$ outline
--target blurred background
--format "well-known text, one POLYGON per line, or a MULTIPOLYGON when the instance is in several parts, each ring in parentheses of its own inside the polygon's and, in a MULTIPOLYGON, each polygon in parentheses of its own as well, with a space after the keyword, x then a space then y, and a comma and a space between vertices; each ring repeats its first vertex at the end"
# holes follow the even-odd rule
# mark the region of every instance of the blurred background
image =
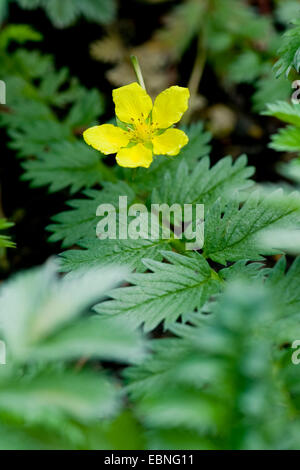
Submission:
MULTIPOLYGON (((284 229, 294 221, 299 226, 299 200, 290 192, 300 184, 300 107, 291 103, 292 82, 300 76, 300 0, 0 0, 0 80, 6 82, 6 103, 0 104, 0 283, 0 337, 8 344, 8 364, 0 369, 0 448, 142 449, 165 448, 245 449, 252 448, 299 448, 300 425, 299 420, 300 399, 298 370, 291 361, 291 345, 299 328, 299 259, 285 258, 269 247, 275 241, 267 241, 267 260, 260 257, 257 234, 267 226, 284 229), (148 92, 153 98, 170 85, 188 86, 191 94, 190 107, 181 124, 191 139, 176 162, 160 156, 145 174, 141 168, 134 181, 131 171, 114 165, 114 158, 93 150, 83 142, 82 132, 89 127, 114 120, 112 90, 136 80, 130 62, 131 54, 138 56, 148 92), (133 200, 149 202, 156 186, 167 192, 169 186, 188 195, 199 185, 198 201, 204 199, 210 217, 209 234, 203 256, 171 251, 161 254, 161 239, 156 247, 115 245, 99 247, 95 238, 96 208, 101 202, 114 202, 124 192, 133 200), (247 196, 252 172, 240 154, 247 154, 257 184, 287 188, 286 194, 258 200, 247 196), (18 275, 3 283, 12 274, 40 264, 65 249, 62 266, 74 276, 59 276, 57 265, 51 261, 40 267, 18 275), (95 269, 121 257, 140 273, 128 281, 128 269, 95 269), (120 302, 106 301, 113 288, 121 285, 120 302), (85 276, 76 279, 76 267, 85 266, 85 276), (193 186, 189 188, 189 169, 193 170, 193 186), (151 260, 144 266, 140 260, 146 254, 151 260), (241 189, 233 206, 231 195, 241 189), (210 153, 212 169, 205 157, 210 153), (90 308, 100 301, 95 312, 90 308), (224 157, 231 154, 234 163, 224 157)), ((290 254, 299 254, 299 230, 295 230, 295 240, 287 233, 290 254)))

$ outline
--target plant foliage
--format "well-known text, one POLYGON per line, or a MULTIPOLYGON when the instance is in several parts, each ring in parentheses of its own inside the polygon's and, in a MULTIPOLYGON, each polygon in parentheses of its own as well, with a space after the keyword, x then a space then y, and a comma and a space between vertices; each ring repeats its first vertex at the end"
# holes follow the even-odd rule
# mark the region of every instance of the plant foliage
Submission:
MULTIPOLYGON (((175 158, 158 156, 149 169, 138 169, 136 173, 112 164, 113 160, 83 144, 82 134, 86 128, 105 120, 104 98, 98 90, 85 88, 64 68, 57 70, 52 57, 23 46, 25 42, 41 41, 41 35, 28 26, 7 24, 0 31, 0 53, 1 75, 7 86, 7 105, 0 105, 0 124, 6 134, 9 147, 16 155, 23 170, 22 179, 49 192, 58 192, 67 201, 65 210, 53 216, 48 228, 50 242, 61 242, 63 251, 57 260, 14 276, 2 283, 0 291, 0 353, 6 352, 6 365, 0 364, 0 449, 298 449, 300 436, 298 368, 292 361, 295 340, 299 339, 300 259, 287 258, 273 236, 278 231, 300 233, 300 192, 275 186, 264 192, 252 180, 254 168, 248 164, 246 156, 210 156, 210 136, 201 121, 183 127, 190 141, 175 158), (99 204, 111 204, 117 213, 117 227, 128 228, 132 218, 123 221, 119 213, 119 196, 126 197, 128 206, 138 203, 150 208, 152 204, 204 206, 204 239, 202 248, 187 251, 186 240, 177 238, 175 217, 169 237, 152 239, 145 229, 137 239, 98 239, 95 229, 101 218, 97 213, 99 204)), ((265 98, 271 101, 265 114, 289 124, 273 137, 271 147, 278 151, 299 152, 300 105, 283 102, 289 82, 283 77, 269 81, 280 37, 268 16, 261 16, 245 2, 235 0, 213 1, 187 0, 171 7, 164 25, 147 44, 137 46, 146 53, 155 44, 163 45, 170 64, 180 60, 193 43, 197 48, 197 58, 202 64, 209 63, 216 75, 228 89, 239 83, 259 85, 253 102, 258 110, 265 98)), ((22 8, 44 8, 54 24, 60 27, 72 24, 79 15, 102 24, 112 20, 116 3, 104 0, 67 1, 17 0, 22 8)), ((129 76, 119 72, 125 57, 115 31, 110 31, 110 36, 93 46, 93 56, 109 58, 125 81, 129 76), (117 43, 117 54, 109 55, 110 48, 117 43)), ((284 37, 278 69, 280 75, 292 67, 298 70, 298 27, 298 23, 284 37)), ((295 2, 277 1, 276 17, 284 26, 295 2)), ((5 234, 0 236, 0 246, 14 246, 5 234)), ((12 225, 1 219, 0 229, 5 230, 12 225)), ((152 65, 144 68, 157 74, 152 53, 152 65)), ((9 2, 2 2, 2 21, 9 2)))
POLYGON ((1 417, 0 436, 0 445, 2 449, 13 448, 37 448, 42 449, 50 447, 66 448, 92 448, 99 445, 110 445, 107 440, 104 421, 118 415, 122 403, 117 384, 104 372, 98 372, 91 361, 96 359, 125 362, 129 362, 144 355, 144 344, 139 334, 134 332, 124 323, 120 330, 120 324, 111 320, 105 321, 88 313, 90 305, 106 294, 107 290, 120 281, 125 273, 121 269, 93 270, 70 281, 57 278, 55 262, 50 262, 43 267, 17 275, 1 288, 0 315, 0 336, 7 346, 7 365, 0 370, 0 413, 1 417), (94 440, 90 442, 89 434, 92 429, 94 432, 94 440), (82 364, 78 361, 83 357, 87 358, 82 364))
MULTIPOLYGON (((11 248, 15 247, 15 243, 12 241, 11 240, 10 236, 1 234, 0 237, 0 248, 11 248)), ((5 219, 0 219, 0 231, 5 231, 14 225, 14 224, 9 222, 5 219)))

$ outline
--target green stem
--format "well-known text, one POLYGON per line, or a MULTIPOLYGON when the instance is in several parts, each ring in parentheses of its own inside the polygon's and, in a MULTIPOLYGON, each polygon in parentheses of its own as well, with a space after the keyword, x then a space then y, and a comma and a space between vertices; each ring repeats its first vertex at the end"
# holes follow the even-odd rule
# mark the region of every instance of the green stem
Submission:
POLYGON ((136 75, 137 79, 138 82, 143 89, 146 90, 146 89, 142 73, 138 59, 136 56, 132 55, 130 58, 136 75))
MULTIPOLYGON (((198 93, 199 85, 201 81, 205 66, 206 60, 206 49, 204 43, 203 35, 201 33, 198 39, 197 54, 189 81, 188 86, 190 93, 191 98, 191 102, 193 102, 198 93)), ((189 121, 191 116, 192 108, 191 107, 185 114, 182 120, 182 123, 187 124, 189 121)))

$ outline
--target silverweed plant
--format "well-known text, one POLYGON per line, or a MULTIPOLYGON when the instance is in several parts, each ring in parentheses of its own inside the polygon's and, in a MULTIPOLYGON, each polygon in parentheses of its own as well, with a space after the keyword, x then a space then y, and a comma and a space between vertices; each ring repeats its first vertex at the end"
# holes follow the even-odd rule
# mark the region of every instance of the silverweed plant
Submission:
MULTIPOLYGON (((32 42, 42 42, 42 35, 27 25, 3 23, 0 30, 1 79, 6 83, 7 95, 6 105, 0 105, 0 125, 10 153, 20 161, 22 180, 30 183, 32 198, 47 191, 67 204, 62 213, 53 201, 53 217, 47 228, 50 242, 61 243, 62 250, 43 265, 15 273, 0 285, 0 340, 6 350, 6 364, 0 364, 0 449, 300 449, 300 420, 299 367, 292 362, 293 345, 300 337, 300 269, 299 244, 294 243, 292 255, 274 234, 283 232, 287 238, 300 232, 300 193, 292 182, 276 182, 267 188, 253 180, 255 168, 248 164, 246 155, 222 156, 201 119, 191 122, 188 108, 196 98, 193 88, 176 85, 161 89, 154 103, 146 92, 137 59, 133 59, 138 82, 122 84, 112 92, 117 116, 107 121, 104 94, 96 89, 87 89, 64 68, 58 70, 53 57, 32 48, 32 42), (202 249, 186 250, 186 239, 179 239, 176 216, 170 209, 170 236, 153 239, 142 232, 135 238, 97 239, 96 228, 102 216, 97 215, 97 207, 107 204, 114 207, 118 229, 124 222, 119 206, 119 196, 125 197, 128 205, 178 207, 204 205, 204 239, 202 249), (110 154, 116 154, 116 163, 110 154)), ((252 49, 269 72, 271 49, 259 49, 256 43, 264 23, 256 23, 247 3, 236 11, 227 7, 238 3, 237 2, 202 2, 209 6, 215 5, 229 21, 221 30, 214 13, 207 24, 207 34, 215 39, 206 53, 208 64, 218 63, 217 78, 228 68, 219 63, 223 54, 237 44, 241 63, 247 64, 252 49), (251 32, 243 27, 250 18, 251 32), (236 21, 237 12, 243 23, 236 21)), ((69 25, 80 14, 91 17, 96 6, 109 4, 105 1, 67 2, 18 0, 22 8, 42 6, 57 26, 69 25), (57 8, 63 8, 63 15, 57 14, 57 8)), ((298 151, 299 105, 282 102, 268 106, 267 112, 289 124, 273 141, 281 151, 298 151)), ((287 68, 291 74, 298 71, 300 32, 297 26, 284 35, 278 68, 282 81, 287 68)), ((11 239, 0 237, 0 246, 11 247, 18 231, 20 212, 8 214, 15 226, 1 220, 0 230, 10 228, 11 239)), ((290 10, 276 2, 280 8, 281 23, 290 10)), ((229 63, 231 72, 225 80, 233 86, 233 65, 229 63)), ((184 9, 199 4, 190 0, 182 3, 184 9)), ((8 259, 19 251, 20 238, 15 250, 8 250, 8 259)), ((197 23, 191 33, 198 36, 197 23)), ((127 216, 126 225, 132 223, 132 216, 127 216)), ((165 220, 158 220, 161 230, 165 220)))

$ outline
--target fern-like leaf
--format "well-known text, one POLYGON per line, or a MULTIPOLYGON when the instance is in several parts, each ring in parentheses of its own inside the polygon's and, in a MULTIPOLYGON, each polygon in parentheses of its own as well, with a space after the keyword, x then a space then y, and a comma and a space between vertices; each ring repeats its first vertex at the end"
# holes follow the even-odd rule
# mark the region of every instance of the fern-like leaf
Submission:
POLYGON ((197 254, 192 257, 184 256, 170 252, 165 252, 164 257, 170 263, 162 263, 148 259, 143 261, 146 267, 153 272, 149 274, 134 274, 128 279, 134 286, 113 291, 111 295, 114 300, 107 301, 95 307, 97 313, 120 316, 127 319, 129 323, 138 326, 144 323, 144 329, 148 331, 154 328, 163 320, 166 327, 175 322, 184 313, 203 306, 207 299, 220 289, 221 281, 202 256, 197 254))

